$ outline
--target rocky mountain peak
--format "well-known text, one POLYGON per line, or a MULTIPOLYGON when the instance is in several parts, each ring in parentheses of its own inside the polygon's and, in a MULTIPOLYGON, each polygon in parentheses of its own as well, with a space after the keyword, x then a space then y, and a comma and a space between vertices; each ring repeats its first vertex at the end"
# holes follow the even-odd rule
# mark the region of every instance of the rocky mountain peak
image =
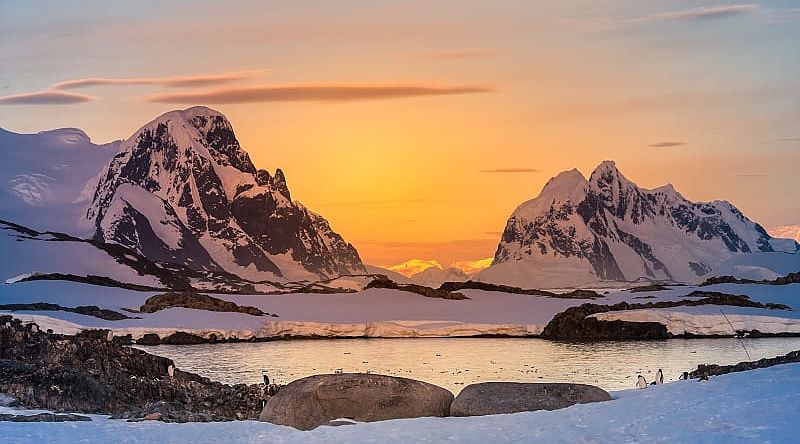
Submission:
POLYGON ((148 123, 127 139, 100 177, 92 204, 86 215, 97 225, 97 239, 123 244, 147 256, 158 256, 159 260, 191 264, 202 269, 221 269, 247 279, 269 279, 268 273, 294 280, 308 280, 364 270, 357 252, 329 227, 321 216, 311 213, 293 202, 283 173, 279 168, 273 177, 265 170, 257 170, 237 140, 230 122, 220 113, 207 107, 194 107, 188 109, 168 112, 148 123))
POLYGON ((640 188, 621 173, 613 161, 604 161, 594 170, 587 182, 577 170, 563 172, 549 181, 538 197, 520 205, 508 220, 491 267, 480 275, 486 278, 503 276, 494 280, 521 283, 529 276, 536 276, 561 285, 604 280, 664 279, 690 282, 710 272, 724 261, 737 255, 755 252, 796 251, 796 246, 772 239, 761 226, 751 221, 734 206, 726 201, 695 203, 687 200, 670 185, 650 190, 640 188))

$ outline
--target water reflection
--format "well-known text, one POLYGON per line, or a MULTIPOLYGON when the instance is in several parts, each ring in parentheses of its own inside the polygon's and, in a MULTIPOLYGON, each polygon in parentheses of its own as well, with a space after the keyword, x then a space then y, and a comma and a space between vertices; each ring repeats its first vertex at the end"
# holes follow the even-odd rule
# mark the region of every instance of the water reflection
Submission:
MULTIPOLYGON (((700 363, 731 364, 748 360, 740 342, 734 339, 704 339, 653 341, 624 341, 589 343, 564 343, 526 338, 427 338, 415 339, 290 340, 259 343, 141 347, 146 351, 173 359, 180 369, 194 372, 225 383, 261 383, 261 370, 267 370, 274 382, 285 383, 306 376, 342 369, 346 372, 371 372, 423 380, 449 389, 456 393, 470 383, 488 381, 552 382, 572 382, 593 384, 608 390, 632 388, 640 371, 650 383, 659 367, 663 369, 665 382, 677 380, 681 372, 690 370, 700 363)), ((800 338, 762 338, 744 340, 752 360, 780 355, 800 348, 800 338)))

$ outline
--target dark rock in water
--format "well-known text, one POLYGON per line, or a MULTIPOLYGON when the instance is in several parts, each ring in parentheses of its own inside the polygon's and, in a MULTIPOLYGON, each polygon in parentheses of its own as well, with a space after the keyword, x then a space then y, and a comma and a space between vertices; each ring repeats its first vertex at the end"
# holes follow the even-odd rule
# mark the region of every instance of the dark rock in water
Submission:
POLYGON ((200 336, 189 333, 178 331, 160 340, 160 344, 179 345, 192 345, 208 343, 208 340, 200 336))
POLYGON ((160 345, 161 341, 160 337, 156 334, 152 333, 147 333, 140 338, 136 340, 136 345, 160 345))
POLYGON ((160 310, 174 307, 178 307, 211 311, 218 312, 233 312, 244 313, 256 316, 263 316, 267 314, 257 308, 248 306, 240 306, 235 303, 227 301, 207 295, 191 292, 170 292, 162 294, 155 295, 147 299, 144 304, 140 308, 140 312, 145 313, 153 313, 160 310))
POLYGON ((164 421, 224 420, 255 419, 261 410, 262 388, 258 385, 225 385, 194 374, 176 370, 169 376, 169 368, 175 364, 169 359, 152 355, 108 340, 107 331, 87 333, 73 337, 54 335, 42 332, 32 324, 23 325, 19 320, 0 315, 0 392, 16 398, 20 406, 52 410, 58 412, 104 413, 126 418, 145 417, 157 405, 164 421))
POLYGON ((40 414, 27 415, 0 414, 0 421, 13 422, 64 422, 87 421, 91 421, 90 417, 73 414, 64 414, 38 413, 40 414))
POLYGON ((563 383, 526 383, 504 382, 488 382, 469 385, 464 388, 451 404, 450 412, 451 416, 473 416, 514 413, 528 411, 561 409, 575 404, 608 401, 612 399, 606 391, 591 385, 563 383))
POLYGON ((694 379, 706 379, 710 376, 714 376, 736 372, 751 370, 761 368, 765 368, 777 365, 789 363, 796 363, 800 362, 800 350, 789 352, 785 355, 772 358, 766 358, 756 361, 749 361, 743 362, 733 365, 700 364, 697 368, 689 373, 689 378, 694 379))
POLYGON ((259 420, 276 424, 291 426, 301 430, 310 430, 336 419, 345 418, 363 422, 368 422, 392 419, 436 416, 441 417, 448 416, 453 394, 446 389, 430 384, 410 379, 370 374, 327 374, 311 376, 297 380, 283 387, 275 396, 270 398, 260 415, 259 420))
POLYGON ((643 309, 669 308, 683 306, 718 305, 787 310, 791 308, 783 304, 765 303, 750 300, 748 296, 702 291, 694 291, 685 296, 700 299, 685 299, 678 301, 665 301, 642 303, 621 302, 613 305, 585 304, 575 307, 571 307, 564 311, 555 315, 544 329, 541 336, 548 339, 565 340, 589 340, 664 339, 672 337, 665 325, 655 322, 632 322, 619 320, 609 321, 603 321, 589 316, 599 313, 643 309))

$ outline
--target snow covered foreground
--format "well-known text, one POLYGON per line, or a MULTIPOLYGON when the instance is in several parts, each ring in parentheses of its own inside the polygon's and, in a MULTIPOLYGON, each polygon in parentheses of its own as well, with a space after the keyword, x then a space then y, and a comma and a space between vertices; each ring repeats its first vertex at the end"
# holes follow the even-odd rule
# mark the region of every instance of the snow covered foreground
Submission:
MULTIPOLYGON (((718 443, 747 442, 796 442, 797 421, 800 415, 800 364, 787 364, 769 368, 714 377, 708 382, 682 381, 640 390, 634 389, 612 393, 614 400, 602 403, 579 405, 552 412, 543 411, 469 418, 425 418, 388 421, 337 427, 322 427, 306 433, 287 427, 252 421, 223 423, 171 424, 156 422, 129 423, 92 414, 92 422, 62 423, 0 423, 0 437, 6 443, 141 442, 209 443, 268 442, 275 443, 320 442, 397 443, 416 442, 528 442, 567 443, 588 442, 611 443, 645 442, 718 443)), ((0 413, 7 413, 10 409, 0 407, 0 413)))
MULTIPOLYGON (((374 289, 353 293, 327 294, 245 295, 214 295, 241 305, 254 306, 280 317, 261 317, 238 313, 222 313, 180 308, 172 308, 149 314, 136 314, 143 319, 108 321, 74 313, 49 311, 29 312, 14 312, 14 316, 60 333, 73 334, 84 328, 109 328, 119 335, 131 334, 136 339, 147 333, 155 333, 163 338, 179 330, 205 337, 250 339, 287 336, 356 337, 446 337, 487 335, 538 336, 554 315, 572 306, 585 303, 612 304, 622 301, 639 303, 683 299, 696 287, 676 287, 666 291, 634 293, 619 291, 597 300, 564 299, 472 290, 462 291, 472 299, 459 301, 423 297, 413 293, 387 289, 374 289)), ((704 290, 747 295, 756 301, 786 304, 792 307, 792 311, 734 307, 706 306, 617 312, 595 315, 600 318, 663 322, 674 334, 731 335, 734 329, 758 330, 764 333, 800 332, 800 283, 782 286, 722 284, 700 288, 704 290)), ((0 304, 15 303, 50 302, 65 306, 94 305, 118 311, 124 308, 138 308, 152 293, 63 282, 40 281, 0 285, 0 304)))

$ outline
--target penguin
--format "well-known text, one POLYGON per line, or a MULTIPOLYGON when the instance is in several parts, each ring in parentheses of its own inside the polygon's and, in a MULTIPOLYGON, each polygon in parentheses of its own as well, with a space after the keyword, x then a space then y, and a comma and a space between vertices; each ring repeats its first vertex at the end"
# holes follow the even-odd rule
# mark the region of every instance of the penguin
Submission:
POLYGON ((689 378, 689 374, 688 372, 684 372, 679 376, 679 380, 688 380, 689 378))
POLYGON ((112 342, 114 337, 114 334, 112 330, 109 330, 106 337, 106 341, 108 342, 112 342))
POLYGON ((644 389, 647 387, 647 383, 645 378, 640 374, 637 379, 636 387, 640 389, 644 389))
POLYGON ((174 376, 175 367, 173 365, 169 365, 167 369, 168 376, 171 378, 174 376))
POLYGON ((664 383, 662 369, 659 368, 655 376, 655 381, 656 385, 660 385, 664 383))
POLYGON ((264 385, 267 386, 271 385, 270 384, 270 380, 266 370, 262 370, 262 376, 264 381, 264 385))

